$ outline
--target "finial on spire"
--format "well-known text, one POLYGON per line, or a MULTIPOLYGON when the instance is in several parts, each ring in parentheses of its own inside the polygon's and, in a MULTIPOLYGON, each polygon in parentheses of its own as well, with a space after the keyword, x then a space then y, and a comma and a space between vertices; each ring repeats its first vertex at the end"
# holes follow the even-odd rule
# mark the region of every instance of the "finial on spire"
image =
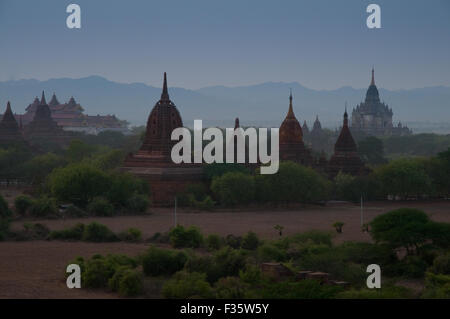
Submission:
POLYGON ((166 72, 164 72, 164 76, 163 89, 161 96, 161 100, 169 100, 169 97, 167 85, 167 77, 166 72))
POLYGON ((343 122, 344 126, 348 126, 348 121, 347 106, 347 101, 345 104, 344 120, 343 122))
POLYGON ((293 106, 292 102, 293 98, 292 96, 292 92, 290 89, 290 94, 289 99, 290 103, 289 104, 289 108, 288 112, 287 117, 292 118, 296 117, 295 116, 293 110, 293 106))
POLYGON ((235 127, 234 128, 235 130, 240 127, 239 120, 238 116, 235 120, 235 127))
POLYGON ((372 67, 372 74, 371 81, 371 85, 375 85, 374 74, 374 67, 372 67))
POLYGON ((7 111, 11 112, 10 100, 9 102, 8 100, 7 105, 6 111, 9 112, 7 111))

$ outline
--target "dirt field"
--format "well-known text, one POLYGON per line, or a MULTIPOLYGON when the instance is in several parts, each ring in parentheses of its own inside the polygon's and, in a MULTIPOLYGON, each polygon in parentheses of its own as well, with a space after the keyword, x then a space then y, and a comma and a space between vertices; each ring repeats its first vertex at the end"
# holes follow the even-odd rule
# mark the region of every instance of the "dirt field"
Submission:
MULTIPOLYGON (((69 290, 62 279, 66 263, 77 256, 90 256, 96 253, 123 253, 134 255, 146 250, 147 244, 106 243, 102 244, 35 241, 33 242, 0 242, 0 298, 113 298, 117 296, 100 291, 69 290)), ((279 235, 272 227, 277 224, 284 226, 284 235, 313 229, 333 231, 332 224, 337 221, 345 222, 343 234, 336 236, 335 241, 340 242, 349 240, 370 241, 369 235, 360 231, 360 207, 356 205, 334 203, 324 207, 314 206, 290 210, 215 212, 201 213, 178 211, 177 222, 185 226, 196 225, 205 233, 232 234, 241 235, 251 230, 264 238, 275 238, 279 235)), ((97 221, 106 225, 116 232, 132 227, 140 228, 145 239, 157 232, 166 232, 174 223, 173 209, 153 209, 151 215, 126 217, 70 219, 66 220, 46 220, 32 221, 43 223, 53 229, 61 229, 80 222, 86 223, 97 221)), ((422 209, 428 213, 433 220, 450 222, 450 201, 440 202, 386 202, 366 203, 364 210, 364 222, 368 222, 376 216, 399 207, 412 207, 422 209)), ((12 227, 17 229, 22 227, 24 221, 15 221, 12 227)))

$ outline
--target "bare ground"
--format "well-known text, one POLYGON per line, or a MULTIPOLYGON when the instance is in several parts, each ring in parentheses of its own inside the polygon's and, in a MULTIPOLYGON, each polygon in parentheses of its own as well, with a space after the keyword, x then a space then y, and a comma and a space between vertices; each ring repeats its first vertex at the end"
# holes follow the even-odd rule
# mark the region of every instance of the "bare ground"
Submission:
MULTIPOLYGON (((35 242, 0 242, 0 298, 113 298, 117 295, 101 291, 71 290, 66 287, 63 278, 64 268, 68 261, 78 256, 88 257, 96 253, 124 253, 130 255, 137 255, 148 247, 144 244, 108 243, 99 244, 78 242, 65 242, 33 241, 35 242)), ((337 221, 345 222, 344 232, 335 238, 336 243, 351 240, 370 241, 369 235, 360 231, 360 206, 346 203, 336 203, 325 206, 311 206, 286 210, 277 209, 265 210, 198 212, 178 211, 177 218, 178 223, 186 226, 195 224, 206 234, 212 233, 241 235, 251 230, 264 238, 276 238, 278 235, 273 226, 277 224, 284 226, 284 234, 290 234, 313 229, 333 231, 332 224, 337 221)), ((173 209, 153 209, 151 215, 141 216, 129 216, 106 218, 90 218, 59 220, 33 220, 47 225, 52 229, 62 229, 80 222, 85 223, 97 221, 106 225, 116 232, 132 227, 140 228, 145 239, 157 232, 166 232, 174 223, 173 209)), ((378 215, 399 207, 412 207, 422 209, 428 213, 433 220, 450 222, 450 201, 438 201, 434 202, 377 202, 364 204, 364 222, 368 222, 378 215)), ((25 220, 13 222, 12 228, 20 229, 25 220)))

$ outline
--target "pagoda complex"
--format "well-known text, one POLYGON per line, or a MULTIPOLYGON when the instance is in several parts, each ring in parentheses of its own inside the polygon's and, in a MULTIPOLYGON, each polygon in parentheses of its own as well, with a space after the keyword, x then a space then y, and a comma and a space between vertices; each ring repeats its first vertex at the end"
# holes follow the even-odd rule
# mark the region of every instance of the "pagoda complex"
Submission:
POLYGON ((38 105, 37 105, 33 120, 29 124, 24 127, 24 131, 25 139, 29 141, 32 144, 49 143, 58 145, 63 146, 67 144, 72 136, 72 134, 63 130, 52 118, 50 109, 46 101, 44 92, 42 92, 42 97, 38 105))
POLYGON ((188 184, 202 183, 203 175, 203 169, 201 164, 195 164, 183 163, 177 164, 172 161, 171 154, 171 149, 178 141, 171 141, 171 135, 173 130, 183 126, 182 119, 178 110, 174 103, 169 98, 166 73, 164 73, 164 77, 163 88, 160 100, 155 104, 148 118, 144 141, 139 151, 134 154, 130 153, 125 160, 123 170, 131 173, 147 180, 150 184, 153 203, 157 205, 165 205, 173 203, 176 194, 182 192, 188 184))
POLYGON ((23 137, 21 129, 15 118, 11 109, 10 103, 8 100, 6 110, 0 122, 0 145, 7 145, 21 143, 25 143, 24 137, 23 137))
POLYGON ((286 117, 282 123, 279 130, 279 156, 281 161, 292 161, 303 165, 310 166, 313 162, 310 150, 304 146, 302 128, 293 111, 292 99, 292 92, 289 97, 289 108, 286 117))
POLYGON ((359 156, 357 150, 357 146, 353 138, 348 125, 348 117, 347 110, 345 110, 343 124, 341 131, 335 145, 334 149, 334 153, 331 158, 328 164, 327 170, 329 178, 333 178, 340 172, 351 175, 363 175, 367 170, 359 156))

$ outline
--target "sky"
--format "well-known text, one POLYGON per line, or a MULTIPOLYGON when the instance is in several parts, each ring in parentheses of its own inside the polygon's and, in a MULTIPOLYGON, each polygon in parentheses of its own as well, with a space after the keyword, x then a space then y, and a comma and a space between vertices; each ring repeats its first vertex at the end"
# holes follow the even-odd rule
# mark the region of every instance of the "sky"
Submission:
POLYGON ((389 89, 406 89, 441 85, 450 86, 450 0, 386 0, 305 1, 295 0, 154 0, 147 1, 65 0, 0 0, 0 81, 25 79, 78 78, 93 75, 99 75, 113 81, 125 83, 140 82, 160 87, 163 71, 168 73, 169 85, 191 89, 217 85, 234 86, 250 85, 266 82, 297 82, 312 89, 334 89, 344 86, 359 88, 368 87, 371 67, 375 66, 377 85, 389 89), (81 6, 81 30, 68 29, 66 25, 66 8, 71 2, 81 6), (368 29, 366 8, 371 2, 381 6, 381 29, 368 29))

